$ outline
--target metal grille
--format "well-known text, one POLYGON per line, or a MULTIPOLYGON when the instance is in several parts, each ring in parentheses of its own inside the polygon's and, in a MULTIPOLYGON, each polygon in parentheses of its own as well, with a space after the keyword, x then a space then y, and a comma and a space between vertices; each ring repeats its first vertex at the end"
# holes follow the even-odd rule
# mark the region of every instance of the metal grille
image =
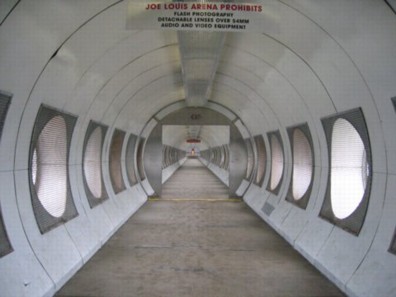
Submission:
POLYGON ((271 173, 268 186, 267 185, 267 190, 275 194, 278 194, 282 183, 284 167, 284 163, 283 146, 279 130, 278 131, 268 133, 268 139, 270 140, 271 154, 271 173))
MULTIPOLYGON (((389 249, 389 253, 390 252, 396 255, 396 230, 395 228, 393 239, 389 249)), ((392 101, 395 112, 396 112, 396 97, 392 97, 394 98, 391 98, 391 102, 392 101)))
POLYGON ((221 159, 219 147, 215 147, 211 150, 213 150, 213 158, 212 162, 213 164, 218 166, 220 165, 220 161, 221 159))
POLYGON ((229 169, 230 158, 229 157, 229 145, 224 145, 224 169, 228 171, 229 169))
POLYGON ((91 121, 88 126, 85 137, 83 151, 83 163, 82 167, 84 187, 89 204, 91 208, 96 206, 108 198, 108 195, 104 186, 102 168, 102 154, 105 135, 107 131, 107 127, 91 121))
POLYGON ((163 145, 162 148, 162 169, 166 168, 176 163, 185 156, 185 152, 181 150, 167 145, 163 145))
POLYGON ((3 221, 1 209, 0 207, 0 257, 2 257, 8 254, 13 251, 12 247, 9 241, 8 237, 3 221))
POLYGON ((225 157, 224 148, 222 145, 219 149, 220 151, 220 163, 219 167, 222 168, 224 168, 225 157))
POLYGON ((371 188, 372 178, 372 163, 371 150, 368 132, 362 110, 359 108, 322 119, 322 123, 325 131, 328 146, 329 156, 329 164, 328 183, 324 202, 320 212, 320 216, 341 228, 356 235, 358 235, 363 225, 368 206, 371 188), (342 212, 340 212, 338 203, 339 197, 343 197, 341 203, 344 203, 346 208, 350 208, 352 203, 353 207, 350 215, 344 217, 342 212))
POLYGON ((163 159, 162 161, 163 165, 163 169, 168 167, 173 164, 172 163, 171 157, 172 149, 170 146, 164 145, 163 148, 162 153, 163 151, 163 159))
POLYGON ((172 147, 168 145, 163 145, 162 148, 162 169, 163 169, 172 165, 179 161, 181 158, 183 151, 180 150, 176 148, 172 147))
POLYGON ((222 159, 221 168, 225 169, 226 170, 228 169, 228 165, 229 161, 228 156, 228 147, 227 145, 223 145, 222 148, 222 159))
POLYGON ((5 122, 6 116, 11 100, 11 95, 4 93, 0 91, 0 139, 1 141, 2 132, 5 122))
POLYGON ((286 200, 293 203, 301 208, 306 209, 310 196, 312 188, 314 171, 314 167, 313 148, 311 135, 307 123, 287 129, 288 131, 289 139, 292 151, 292 176, 286 200))
POLYGON ((138 183, 136 176, 134 167, 135 153, 135 149, 137 140, 137 136, 130 134, 128 142, 126 152, 126 169, 129 182, 132 187, 134 185, 138 183))
POLYGON ((256 185, 261 187, 264 180, 265 175, 266 171, 266 160, 267 158, 265 144, 264 139, 262 135, 258 135, 254 137, 254 138, 257 154, 257 169, 255 178, 254 182, 256 185))
MULTIPOLYGON (((13 251, 12 247, 9 241, 8 237, 3 221, 1 209, 0 207, 0 257, 1 257, 13 251)), ((11 95, 5 94, 0 91, 0 144, 1 142, 1 137, 9 105, 11 101, 11 95)))
POLYGON ((125 132, 117 129, 114 132, 111 143, 110 150, 109 162, 110 176, 113 188, 116 194, 126 189, 124 181, 122 175, 122 164, 121 160, 122 154, 122 149, 125 136, 125 132))
POLYGON ((61 224, 71 219, 78 215, 71 193, 69 180, 68 163, 69 152, 71 139, 76 120, 76 117, 60 112, 48 107, 41 106, 36 118, 30 146, 29 165, 29 181, 33 208, 37 223, 42 234, 61 224))
POLYGON ((396 229, 395 229, 393 238, 390 246, 389 251, 390 252, 396 255, 396 229))
POLYGON ((247 168, 245 178, 248 180, 250 180, 253 172, 254 164, 254 157, 252 145, 250 138, 249 139, 245 139, 245 143, 247 151, 247 168))
POLYGON ((146 179, 145 173, 143 165, 143 152, 144 148, 145 140, 144 138, 140 138, 139 141, 137 155, 137 167, 139 176, 141 180, 142 181, 146 179))
POLYGON ((165 145, 163 145, 162 148, 162 169, 166 169, 164 168, 168 167, 168 149, 169 147, 165 145))

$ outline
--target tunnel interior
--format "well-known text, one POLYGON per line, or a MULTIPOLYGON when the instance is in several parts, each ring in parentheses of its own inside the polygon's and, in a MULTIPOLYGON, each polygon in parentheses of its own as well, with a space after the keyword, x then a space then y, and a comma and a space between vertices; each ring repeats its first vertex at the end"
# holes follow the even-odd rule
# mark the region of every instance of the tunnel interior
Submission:
MULTIPOLYGON (((213 172, 229 189, 229 196, 234 197, 238 196, 236 192, 246 175, 248 158, 244 140, 239 130, 233 121, 239 120, 235 115, 222 106, 218 106, 218 111, 202 107, 184 107, 167 115, 162 118, 154 116, 156 124, 147 139, 145 146, 144 167, 149 183, 152 188, 149 195, 160 197, 162 186, 176 170, 189 156, 193 148, 200 160, 207 165, 214 164, 213 172), (226 115, 233 115, 229 119, 226 115)), ((167 110, 173 110, 171 105, 160 112, 163 117, 167 110)))
POLYGON ((348 296, 396 296, 396 237, 395 228, 396 198, 396 139, 394 135, 396 123, 396 33, 395 2, 390 0, 333 1, 257 0, 254 4, 262 10, 252 20, 253 31, 231 32, 160 30, 145 27, 144 14, 134 14, 142 3, 119 0, 53 1, 45 0, 29 1, 7 0, 0 3, 0 285, 3 296, 51 296, 69 280, 150 197, 161 197, 162 187, 192 153, 190 144, 195 143, 194 155, 229 188, 229 198, 239 197, 262 219, 348 296), (130 17, 138 21, 128 23, 130 17))

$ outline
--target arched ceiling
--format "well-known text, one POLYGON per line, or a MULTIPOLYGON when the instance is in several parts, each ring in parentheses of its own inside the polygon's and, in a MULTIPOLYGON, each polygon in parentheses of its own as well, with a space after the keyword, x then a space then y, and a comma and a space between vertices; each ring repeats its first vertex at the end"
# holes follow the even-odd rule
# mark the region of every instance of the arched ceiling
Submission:
MULTIPOLYGON (((324 135, 314 127, 320 127, 320 118, 339 111, 360 107, 367 111, 368 121, 381 123, 381 112, 388 112, 377 104, 382 100, 395 94, 391 77, 395 74, 395 58, 389 63, 389 57, 395 57, 395 30, 390 30, 395 24, 393 13, 384 2, 371 0, 357 1, 342 1, 284 0, 269 2, 277 4, 277 15, 269 16, 278 21, 278 26, 263 27, 261 33, 226 33, 220 56, 216 58, 217 71, 208 83, 212 87, 209 100, 229 108, 239 117, 253 135, 305 122, 311 124, 314 134, 324 135)), ((147 122, 162 108, 186 98, 186 78, 183 74, 178 35, 176 31, 126 30, 126 17, 128 1, 94 0, 81 1, 21 1, 1 26, 1 30, 10 31, 14 34, 1 35, 1 88, 15 94, 24 114, 31 120, 42 102, 80 116, 85 124, 92 119, 139 135, 147 122)), ((205 59, 206 51, 195 51, 193 60, 205 59)), ((185 49, 185 56, 194 44, 192 40, 185 49)))

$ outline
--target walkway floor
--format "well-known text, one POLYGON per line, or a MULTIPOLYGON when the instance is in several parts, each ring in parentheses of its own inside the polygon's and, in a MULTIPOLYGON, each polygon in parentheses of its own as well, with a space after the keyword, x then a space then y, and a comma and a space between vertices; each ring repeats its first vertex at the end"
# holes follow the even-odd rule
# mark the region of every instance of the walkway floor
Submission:
POLYGON ((198 159, 188 159, 179 170, 175 172, 163 186, 161 196, 162 199, 216 199, 228 199, 229 193, 228 188, 211 172, 205 167, 202 164, 198 159))
MULTIPOLYGON (((146 203, 60 291, 57 296, 134 297, 284 297, 290 296, 311 297, 328 297, 345 296, 327 280, 243 203, 224 199, 201 199, 197 195, 197 199, 165 199, 146 203)), ((210 198, 206 192, 201 198, 210 198)), ((169 183, 178 181, 172 178, 169 183)), ((205 189, 205 184, 199 187, 205 189)))

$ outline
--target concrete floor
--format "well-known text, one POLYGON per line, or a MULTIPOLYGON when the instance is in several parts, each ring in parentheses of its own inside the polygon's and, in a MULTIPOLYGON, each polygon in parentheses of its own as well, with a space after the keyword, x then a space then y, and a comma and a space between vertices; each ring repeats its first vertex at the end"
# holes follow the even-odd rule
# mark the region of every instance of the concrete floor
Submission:
MULTIPOLYGON (((106 297, 110 296, 179 297, 202 297, 206 296, 225 297, 285 297, 289 296, 314 297, 345 296, 327 280, 242 202, 230 201, 220 198, 209 200, 205 191, 200 198, 194 199, 167 199, 147 202, 105 245, 58 293, 57 296, 81 297, 85 296, 106 297)), ((172 178, 169 183, 178 181, 172 178)))

